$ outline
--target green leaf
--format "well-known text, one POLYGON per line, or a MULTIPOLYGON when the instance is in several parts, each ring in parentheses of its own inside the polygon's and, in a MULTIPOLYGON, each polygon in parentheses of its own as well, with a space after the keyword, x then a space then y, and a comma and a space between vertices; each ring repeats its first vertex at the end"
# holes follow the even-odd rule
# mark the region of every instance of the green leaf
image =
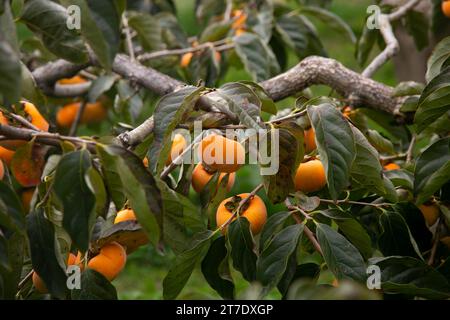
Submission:
POLYGON ((101 95, 109 90, 114 84, 116 80, 116 76, 111 74, 106 74, 108 75, 102 75, 93 81, 88 93, 88 102, 95 103, 101 95))
POLYGON ((419 95, 421 94, 424 88, 424 84, 413 81, 403 81, 405 82, 400 82, 394 89, 393 96, 396 97, 406 96, 419 95))
POLYGON ((26 238, 22 233, 14 232, 5 238, 7 242, 6 252, 8 259, 9 268, 4 268, 0 266, 0 279, 3 279, 3 284, 0 283, 0 294, 3 290, 3 295, 3 299, 7 299, 12 300, 16 299, 17 288, 20 281, 22 275, 22 271, 24 260, 24 254, 26 250, 26 238), (2 285, 4 286, 2 291, 1 289, 2 285))
POLYGON ((376 41, 379 36, 379 30, 375 29, 370 29, 365 25, 361 35, 357 43, 355 55, 358 62, 360 66, 365 65, 370 54, 376 41))
POLYGON ((313 17, 325 23, 329 27, 334 29, 340 33, 344 34, 349 38, 352 43, 356 43, 356 37, 351 28, 342 18, 330 11, 321 8, 317 6, 302 6, 300 9, 300 13, 313 17))
POLYGON ((242 83, 251 88, 253 91, 258 97, 260 101, 261 105, 261 111, 263 111, 274 115, 278 112, 277 107, 275 103, 268 95, 262 87, 258 84, 252 81, 247 81, 243 80, 239 82, 242 83))
MULTIPOLYGON (((106 188, 101 175, 94 167, 89 167, 85 174, 86 183, 89 188, 94 195, 96 199, 95 204, 95 211, 98 216, 105 216, 108 211, 109 207, 109 201, 108 201, 106 188)), ((95 222, 95 215, 91 215, 91 219, 89 225, 93 225, 95 222)))
MULTIPOLYGON (((267 149, 272 150, 273 143, 278 145, 278 163, 279 168, 275 174, 268 175, 264 175, 263 178, 266 191, 268 197, 272 203, 279 203, 285 200, 289 193, 294 192, 294 179, 299 164, 303 158, 304 154, 304 145, 303 141, 304 137, 303 130, 295 122, 291 121, 278 125, 274 126, 277 131, 274 133, 278 135, 278 141, 273 141, 272 130, 265 137, 269 139, 267 149)), ((261 163, 261 167, 267 170, 274 165, 273 161, 266 165, 261 163)))
POLYGON ((378 245, 380 250, 385 256, 396 255, 402 256, 421 257, 421 254, 405 220, 398 212, 388 211, 383 213, 378 217, 382 232, 378 239, 378 245))
POLYGON ((103 230, 99 230, 99 233, 94 233, 91 245, 94 250, 100 250, 104 245, 112 242, 116 242, 123 246, 126 250, 127 254, 129 254, 133 252, 141 246, 148 243, 148 238, 146 234, 142 228, 136 220, 130 220, 117 223, 113 224, 112 226, 103 230))
POLYGON ((72 300, 117 300, 117 293, 115 287, 101 274, 94 270, 90 269, 86 269, 81 275, 80 289, 76 289, 72 290, 71 294, 72 300))
POLYGON ((426 78, 427 82, 430 82, 434 78, 440 74, 442 69, 445 64, 447 64, 450 58, 450 35, 442 40, 437 44, 428 60, 426 78))
POLYGON ((236 270, 240 271, 245 279, 250 282, 256 280, 256 266, 257 256, 255 252, 255 246, 253 238, 249 228, 251 226, 245 217, 239 217, 228 226, 228 240, 231 247, 231 255, 233 262, 233 266, 236 270))
POLYGON ((437 141, 427 148, 419 157, 416 163, 414 175, 414 193, 417 197, 416 204, 419 205, 425 202, 448 181, 448 177, 450 176, 450 138, 444 138, 437 141))
POLYGON ((422 51, 426 47, 428 46, 429 42, 429 17, 427 13, 411 10, 407 12, 405 18, 406 28, 409 34, 413 37, 416 47, 418 51, 422 51))
POLYGON ((161 191, 162 203, 164 211, 163 222, 163 239, 171 248, 176 253, 180 253, 186 250, 191 238, 189 230, 195 232, 206 231, 206 226, 202 219, 200 209, 192 203, 190 199, 180 194, 169 188, 165 182, 158 180, 158 186, 161 191))
POLYGON ((141 159, 130 151, 117 145, 111 145, 107 146, 100 146, 96 149, 99 151, 100 157, 104 159, 106 154, 113 156, 112 160, 120 177, 121 183, 125 193, 137 217, 137 219, 143 228, 152 244, 157 245, 160 239, 160 227, 162 228, 163 224, 161 196, 159 189, 157 187, 155 179, 151 174, 144 166, 141 159))
POLYGON ((40 36, 44 44, 48 50, 57 56, 75 63, 86 63, 88 59, 87 51, 82 40, 78 35, 76 30, 71 30, 67 27, 68 15, 66 8, 53 1, 41 0, 26 1, 21 18, 31 30, 40 36))
POLYGON ((295 195, 295 201, 296 199, 295 205, 307 212, 313 211, 314 210, 320 206, 320 198, 316 196, 313 196, 309 197, 303 193, 301 192, 296 192, 295 195))
POLYGON ((296 55, 300 58, 304 58, 310 55, 318 55, 325 56, 327 55, 319 38, 316 32, 312 27, 312 24, 305 18, 307 17, 298 14, 294 15, 290 14, 286 14, 277 19, 275 28, 277 32, 288 46, 295 51, 296 55))
POLYGON ((274 8, 272 1, 262 1, 258 8, 254 7, 249 9, 251 10, 248 14, 247 24, 252 30, 254 32, 260 36, 267 44, 270 40, 272 35, 272 31, 274 23, 274 8))
POLYGON ((4 182, 0 180, 0 225, 12 230, 15 230, 22 233, 25 228, 25 216, 21 202, 19 198, 15 192, 4 182))
POLYGON ((16 28, 12 11, 11 6, 9 1, 4 1, 4 10, 0 14, 0 30, 4 31, 0 37, 1 41, 6 41, 15 52, 17 54, 19 54, 19 45, 17 37, 16 28))
POLYGON ((370 142, 376 149, 378 151, 382 153, 393 154, 395 154, 395 150, 392 142, 381 135, 378 131, 370 129, 368 129, 366 133, 367 137, 367 138, 370 142))
POLYGON ((331 272, 339 279, 349 278, 360 282, 364 282, 366 277, 366 265, 360 253, 345 237, 341 235, 329 226, 318 222, 316 231, 317 235, 317 239, 322 249, 326 263, 331 272))
POLYGON ((351 168, 351 177, 361 186, 382 196, 386 194, 383 182, 382 171, 382 167, 379 160, 379 155, 376 149, 371 145, 363 134, 356 127, 352 126, 356 147, 356 157, 351 168))
POLYGON ((414 122, 417 126, 417 132, 420 133, 441 116, 450 110, 450 67, 447 67, 437 76, 431 80, 425 88, 419 100, 417 110, 414 118, 414 122))
POLYGON ((261 252, 263 250, 269 245, 273 238, 282 228, 287 219, 291 216, 291 212, 283 211, 270 215, 262 230, 259 242, 260 246, 259 247, 261 252))
POLYGON ((72 0, 70 4, 79 6, 81 10, 81 33, 83 37, 92 49, 101 65, 108 70, 110 70, 115 56, 119 50, 120 40, 120 18, 118 14, 117 9, 113 1, 105 0, 72 0))
POLYGON ((417 206, 410 202, 401 202, 393 206, 393 210, 401 215, 407 224, 409 229, 419 248, 420 252, 425 252, 431 248, 432 244, 432 239, 433 235, 426 225, 424 217, 421 211, 417 206))
POLYGON ((185 251, 176 257, 175 261, 163 281, 163 297, 168 300, 176 298, 186 284, 194 269, 197 263, 202 260, 208 251, 211 244, 211 239, 214 233, 210 231, 205 231, 197 235, 191 244, 190 249, 185 251))
POLYGON ((116 164, 116 158, 108 153, 99 151, 100 161, 102 165, 102 170, 104 177, 105 182, 105 186, 109 195, 117 208, 122 208, 126 202, 126 198, 124 189, 116 164))
POLYGON ((21 76, 22 70, 20 60, 18 55, 13 49, 9 43, 3 39, 2 35, 0 35, 0 93, 11 103, 15 103, 20 99, 22 82, 21 81, 21 76))
POLYGON ((413 190, 413 183, 414 179, 413 174, 408 171, 404 170, 391 170, 384 172, 384 175, 393 183, 395 187, 401 187, 405 188, 409 190, 413 190))
POLYGON ((45 107, 46 103, 46 98, 36 84, 32 74, 23 62, 21 62, 21 98, 31 101, 37 106, 45 107))
POLYGON ((280 72, 280 68, 274 54, 268 45, 257 35, 246 32, 240 36, 234 37, 235 49, 237 54, 243 63, 246 71, 252 76, 253 80, 258 82, 269 78, 279 73, 280 72))
POLYGON ((139 42, 143 47, 146 51, 150 51, 161 50, 165 48, 165 45, 162 39, 162 31, 160 26, 155 18, 148 14, 140 12, 128 12, 128 22, 130 27, 136 31, 138 36, 139 42))
POLYGON ((263 295, 267 294, 272 288, 278 284, 287 268, 289 259, 295 254, 297 246, 303 231, 303 224, 295 224, 287 227, 276 234, 270 243, 262 252, 257 262, 256 278, 259 280, 264 287, 263 295))
POLYGON ((450 296, 450 287, 448 281, 444 276, 421 260, 410 257, 402 257, 395 256, 391 257, 373 259, 373 263, 381 268, 381 286, 384 292, 402 294, 422 297, 430 299, 448 299, 450 296))
POLYGON ((226 37, 231 28, 232 21, 231 20, 229 21, 222 21, 214 22, 208 25, 203 31, 200 36, 199 41, 201 43, 212 42, 220 40, 226 37))
POLYGON ((95 196, 87 185, 85 176, 91 166, 90 153, 86 150, 80 150, 63 155, 56 170, 53 187, 54 192, 62 203, 64 215, 63 222, 63 226, 70 236, 77 248, 84 252, 88 249, 89 243, 94 221, 92 215, 95 215, 95 196))
POLYGON ((261 129, 261 102, 253 89, 246 85, 238 82, 230 82, 232 83, 227 83, 220 87, 217 91, 227 104, 226 106, 220 105, 217 103, 213 103, 219 110, 228 109, 238 116, 239 120, 250 128, 257 129, 255 130, 261 129))
POLYGON ((331 219, 338 225, 339 229, 345 236, 361 253, 366 260, 371 257, 373 252, 371 239, 367 232, 358 220, 355 219, 352 215, 347 212, 336 209, 329 209, 327 210, 321 211, 321 214, 331 219))
POLYGON ((211 287, 219 293, 222 298, 227 299, 234 299, 234 284, 231 275, 228 262, 228 252, 226 246, 226 241, 224 236, 222 236, 213 241, 209 250, 202 262, 201 266, 204 277, 211 287))
POLYGON ((201 93, 205 89, 201 87, 197 88, 192 86, 187 86, 160 99, 154 111, 154 141, 150 153, 151 156, 150 161, 151 164, 156 164, 156 172, 158 176, 163 170, 171 149, 172 134, 177 125, 187 119, 188 115, 193 109, 199 98, 201 93))
POLYGON ((319 155, 324 166, 327 177, 327 182, 330 193, 333 199, 337 199, 341 191, 349 185, 350 172, 355 156, 355 141, 353 133, 348 121, 345 120, 342 115, 332 104, 325 103, 317 106, 307 106, 307 112, 315 132, 319 155))
POLYGON ((27 217, 27 230, 31 255, 32 266, 35 272, 38 274, 45 284, 50 293, 57 298, 61 299, 65 297, 67 291, 66 280, 66 273, 62 266, 63 262, 60 260, 59 253, 56 252, 55 236, 55 232, 53 224, 45 218, 42 210, 38 209, 31 213, 27 217))

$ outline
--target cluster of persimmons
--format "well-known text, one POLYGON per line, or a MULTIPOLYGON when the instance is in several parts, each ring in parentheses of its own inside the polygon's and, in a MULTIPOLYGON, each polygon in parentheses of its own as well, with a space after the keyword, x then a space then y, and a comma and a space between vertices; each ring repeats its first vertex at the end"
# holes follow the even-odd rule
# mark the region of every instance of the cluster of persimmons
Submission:
MULTIPOLYGON (((230 192, 236 180, 236 173, 245 161, 245 148, 241 143, 233 139, 214 133, 202 138, 199 144, 198 151, 201 162, 197 164, 193 170, 191 180, 193 189, 198 193, 202 192, 214 176, 218 174, 217 185, 221 184, 223 179, 227 179, 225 189, 230 192)), ((221 202, 216 212, 216 225, 226 234, 227 225, 237 217, 236 211, 248 220, 252 234, 256 235, 260 233, 267 220, 267 211, 264 201, 256 194, 242 193, 228 198, 221 202)), ((304 146, 306 155, 298 167, 293 181, 296 190, 307 194, 319 191, 324 188, 327 182, 325 169, 316 151, 317 147, 315 133, 313 128, 304 130, 304 146)), ((127 249, 115 241, 104 245, 93 257, 91 252, 83 256, 80 252, 70 253, 67 259, 67 265, 78 265, 81 269, 88 268, 95 270, 111 281, 119 274, 124 267, 127 259, 127 249)), ((34 188, 40 181, 40 177, 32 179, 27 175, 27 170, 21 164, 15 166, 12 160, 17 149, 27 143, 23 140, 11 140, 5 139, 0 141, 0 179, 3 179, 5 169, 4 165, 11 166, 11 172, 19 184, 25 188, 21 194, 24 207, 28 213, 34 192, 34 188)), ((44 132, 49 131, 49 124, 33 104, 23 100, 15 111, 19 114, 24 114, 25 119, 36 128, 44 132)), ((57 123, 61 128, 70 127, 74 121, 80 107, 80 102, 74 102, 59 109, 56 116, 57 123)), ((87 123, 102 120, 106 115, 106 110, 101 103, 87 104, 81 117, 81 123, 87 123)), ((180 134, 175 134, 173 138, 170 152, 165 165, 170 165, 187 147, 186 139, 180 134)), ((425 217, 426 223, 430 226, 436 222, 440 214, 439 207, 431 200, 419 207, 425 217)), ((136 216, 132 208, 126 207, 117 213, 114 222, 116 224, 131 220, 136 220, 136 216)), ((12 114, 5 114, 0 112, 0 124, 6 125, 23 126, 12 114)), ((37 291, 43 293, 47 292, 46 286, 38 274, 34 272, 32 277, 33 283, 37 291)), ((87 80, 81 77, 77 76, 72 78, 61 80, 60 85, 82 83, 87 80)), ((343 116, 350 119, 355 111, 351 107, 346 107, 342 110, 343 116)), ((392 162, 384 165, 384 170, 399 170, 400 164, 392 162)), ((148 159, 144 158, 144 165, 148 167, 148 159)))

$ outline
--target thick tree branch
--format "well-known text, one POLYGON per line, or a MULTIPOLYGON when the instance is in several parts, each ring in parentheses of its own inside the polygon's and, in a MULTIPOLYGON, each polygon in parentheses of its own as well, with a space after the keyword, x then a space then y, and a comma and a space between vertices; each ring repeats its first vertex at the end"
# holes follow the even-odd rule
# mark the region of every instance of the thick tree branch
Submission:
POLYGON ((337 61, 332 59, 314 56, 310 56, 289 70, 271 79, 262 82, 261 85, 272 99, 276 101, 293 95, 313 85, 326 85, 334 89, 340 94, 345 97, 352 95, 354 97, 356 105, 361 105, 393 114, 399 114, 398 110, 400 101, 392 96, 393 92, 392 88, 376 81, 367 78, 358 73, 347 68, 337 61))
MULTIPOLYGON (((67 92, 63 94, 58 94, 57 89, 55 86, 55 82, 63 78, 69 78, 74 76, 80 71, 85 68, 89 66, 89 64, 74 64, 65 60, 60 59, 53 62, 50 62, 40 67, 35 69, 32 73, 36 83, 41 90, 47 95, 64 96, 68 96, 67 92)), ((66 86, 65 85, 66 89, 73 86, 66 86)))
MULTIPOLYGON (((293 95, 312 85, 320 84, 329 86, 345 97, 352 96, 354 105, 362 105, 372 108, 385 111, 392 114, 399 114, 400 99, 391 97, 394 90, 390 87, 365 77, 345 67, 335 60, 321 57, 312 56, 305 59, 288 71, 261 83, 262 86, 273 100, 277 101, 293 95)), ((158 71, 135 62, 125 55, 119 54, 115 58, 112 68, 114 72, 129 80, 133 81, 158 95, 162 96, 175 91, 184 86, 184 83, 158 71)), ((51 64, 48 72, 44 66, 32 72, 38 83, 50 84, 60 78, 71 76, 86 66, 76 66, 68 62, 59 60, 51 64)), ((152 132, 154 119, 150 118, 135 129, 119 136, 124 145, 133 146, 140 142, 152 132)), ((201 98, 200 105, 202 109, 208 111, 214 111, 209 102, 208 95, 201 98)))

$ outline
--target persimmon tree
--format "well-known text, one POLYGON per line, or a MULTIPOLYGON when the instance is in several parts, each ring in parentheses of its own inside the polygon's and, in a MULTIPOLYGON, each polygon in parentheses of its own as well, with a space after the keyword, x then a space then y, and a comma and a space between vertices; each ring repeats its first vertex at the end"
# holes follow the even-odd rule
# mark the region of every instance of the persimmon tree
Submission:
MULTIPOLYGON (((117 299, 113 280, 126 264, 126 256, 142 246, 154 246, 161 255, 171 250, 176 257, 163 282, 163 297, 172 300, 180 294, 196 266, 200 266, 206 282, 225 300, 237 297, 233 277, 237 275, 255 287, 256 297, 263 298, 277 290, 282 298, 377 298, 388 297, 441 299, 450 298, 450 134, 450 38, 440 34, 449 21, 441 1, 434 0, 432 19, 415 10, 421 0, 408 0, 393 6, 380 4, 380 13, 360 19, 366 25, 359 39, 343 19, 329 10, 329 1, 228 1, 196 0, 195 13, 200 32, 189 37, 179 23, 173 1, 39 0, 0 0, 0 165, 0 297, 8 299, 24 299, 44 294, 57 299, 117 299), (258 140, 277 145, 279 165, 275 173, 261 175, 261 183, 243 195, 229 194, 233 183, 238 184, 241 164, 233 157, 230 164, 186 162, 186 156, 211 147, 220 155, 219 145, 237 151, 237 157, 251 156, 250 135, 233 141, 221 137, 227 130, 265 132, 258 140), (427 83, 404 82, 392 87, 371 79, 374 74, 401 49, 393 30, 404 24, 419 47, 428 43, 429 33, 442 37, 428 61, 427 83), (364 71, 354 71, 327 56, 327 49, 314 28, 318 20, 339 37, 355 44, 356 58, 364 71), (252 81, 225 82, 225 76, 230 68, 244 69, 252 81), (321 84, 332 89, 328 96, 315 96, 309 87, 321 84), (196 123, 214 134, 208 138, 194 135, 196 123), (69 285, 77 269, 80 273, 80 286, 69 285), (288 56, 295 56, 300 63, 288 69, 288 56), (283 206, 281 211, 266 210, 273 205, 283 206), (185 136, 172 134, 182 128, 185 136), (379 54, 371 53, 378 44, 379 54)), ((262 171, 268 164, 259 162, 262 171)))

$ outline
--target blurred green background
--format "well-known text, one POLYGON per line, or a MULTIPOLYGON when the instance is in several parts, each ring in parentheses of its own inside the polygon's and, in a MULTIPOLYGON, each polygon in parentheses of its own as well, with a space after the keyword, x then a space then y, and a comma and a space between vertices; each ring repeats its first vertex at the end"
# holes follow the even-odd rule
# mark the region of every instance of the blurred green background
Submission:
MULTIPOLYGON (((114 282, 120 299, 162 299, 162 282, 175 257, 169 252, 163 256, 159 254, 150 246, 145 246, 128 257, 128 261, 124 270, 114 282)), ((328 28, 322 23, 318 21, 314 21, 320 36, 330 56, 341 62, 346 66, 357 71, 361 70, 354 57, 354 46, 349 40, 338 33, 328 28)), ((369 0, 334 0, 331 9, 335 13, 344 19, 352 28, 358 37, 360 35, 364 22, 367 6, 374 2, 369 0)), ((198 299, 221 298, 209 286, 204 279, 199 269, 196 269, 180 295, 179 299, 198 299)), ((261 181, 256 168, 248 165, 238 171, 235 187, 231 190, 230 195, 247 192, 253 189, 261 181)), ((179 18, 183 27, 189 35, 195 35, 198 27, 193 8, 195 0, 176 0, 179 18)), ((374 78, 379 81, 393 86, 396 82, 392 64, 388 63, 378 71, 374 78)), ((224 82, 250 79, 244 70, 230 68, 224 80, 224 82)), ((248 289, 249 285, 242 279, 238 273, 234 273, 237 297, 248 289)), ((325 87, 317 86, 313 88, 314 95, 325 95, 330 93, 330 89, 325 87)), ((291 98, 280 103, 279 107, 288 107, 294 102, 291 98)), ((294 55, 290 55, 289 66, 295 65, 299 61, 294 55)), ((272 206, 268 208, 271 214, 283 207, 272 206)), ((279 298, 278 294, 274 291, 268 298, 279 298)), ((374 51, 373 56, 378 52, 374 51)))

